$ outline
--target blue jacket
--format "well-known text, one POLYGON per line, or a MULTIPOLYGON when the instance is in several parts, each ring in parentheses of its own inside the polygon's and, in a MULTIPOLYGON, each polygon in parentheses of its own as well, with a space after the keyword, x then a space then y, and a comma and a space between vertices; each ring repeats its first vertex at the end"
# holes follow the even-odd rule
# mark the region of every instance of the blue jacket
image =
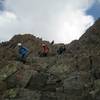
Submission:
POLYGON ((19 50, 19 54, 22 55, 27 55, 29 50, 25 47, 20 47, 19 50))

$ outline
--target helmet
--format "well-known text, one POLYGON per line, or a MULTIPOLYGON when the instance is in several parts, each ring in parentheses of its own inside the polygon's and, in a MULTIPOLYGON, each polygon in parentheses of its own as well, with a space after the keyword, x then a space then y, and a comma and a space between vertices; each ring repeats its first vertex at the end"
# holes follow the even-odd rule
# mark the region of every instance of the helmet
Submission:
POLYGON ((45 46, 44 42, 42 45, 43 46, 45 46))
POLYGON ((20 46, 23 44, 19 43, 16 45, 20 46))

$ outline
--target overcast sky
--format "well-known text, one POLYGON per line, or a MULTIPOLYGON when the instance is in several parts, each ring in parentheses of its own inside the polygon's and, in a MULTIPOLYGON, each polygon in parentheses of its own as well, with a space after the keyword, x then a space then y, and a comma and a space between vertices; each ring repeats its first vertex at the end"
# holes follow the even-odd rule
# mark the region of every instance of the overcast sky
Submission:
POLYGON ((64 43, 68 43, 75 39, 78 39, 86 30, 86 29, 90 27, 99 16, 100 6, 100 0, 0 0, 0 41, 3 41, 8 40, 14 35, 20 33, 22 34, 27 33, 31 33, 36 36, 42 37, 42 38, 50 41, 55 40, 56 43, 62 42, 64 43))

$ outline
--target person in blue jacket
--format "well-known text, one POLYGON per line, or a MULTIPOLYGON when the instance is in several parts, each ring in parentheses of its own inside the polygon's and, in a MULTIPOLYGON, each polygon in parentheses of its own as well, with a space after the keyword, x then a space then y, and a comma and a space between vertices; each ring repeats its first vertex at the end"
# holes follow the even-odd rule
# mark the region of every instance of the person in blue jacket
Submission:
POLYGON ((24 64, 26 61, 26 59, 28 55, 28 50, 29 52, 28 48, 27 48, 21 45, 23 44, 19 43, 18 42, 19 51, 20 59, 24 64))

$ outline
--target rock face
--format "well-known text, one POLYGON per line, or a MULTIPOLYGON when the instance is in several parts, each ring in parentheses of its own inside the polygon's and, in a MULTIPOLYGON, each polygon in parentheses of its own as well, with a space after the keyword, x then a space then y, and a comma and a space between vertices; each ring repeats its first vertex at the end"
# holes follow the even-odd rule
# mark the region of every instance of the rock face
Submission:
POLYGON ((0 100, 100 100, 100 45, 100 19, 98 19, 93 26, 92 26, 87 30, 85 34, 83 34, 79 40, 76 40, 66 45, 66 51, 61 55, 57 55, 56 51, 58 47, 64 44, 56 44, 52 45, 48 42, 41 39, 37 38, 32 35, 28 34, 24 35, 17 35, 13 37, 10 41, 4 42, 0 44, 0 96, 0 100), (27 59, 27 63, 25 64, 17 60, 17 46, 16 46, 18 42, 20 42, 24 45, 29 48, 30 52, 28 57, 27 59), (50 51, 48 57, 39 57, 38 52, 40 51, 41 47, 41 43, 45 43, 49 45, 50 51))

